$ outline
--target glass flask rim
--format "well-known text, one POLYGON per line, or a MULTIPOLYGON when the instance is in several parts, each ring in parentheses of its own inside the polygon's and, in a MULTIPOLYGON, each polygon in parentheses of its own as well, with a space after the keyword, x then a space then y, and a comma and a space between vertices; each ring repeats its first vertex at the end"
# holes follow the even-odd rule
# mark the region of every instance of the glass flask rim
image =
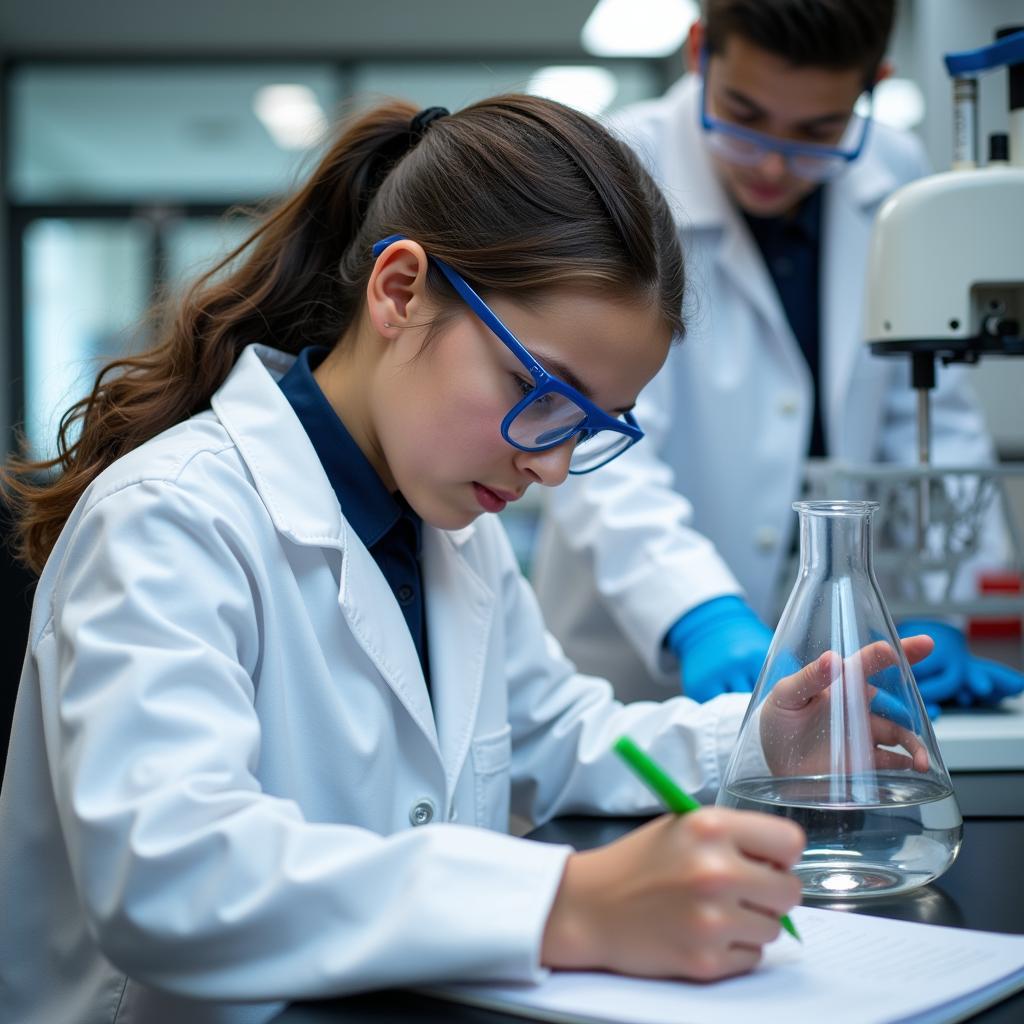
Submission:
POLYGON ((879 502, 867 500, 849 500, 833 499, 829 500, 797 501, 792 503, 792 509, 798 513, 816 516, 832 516, 865 517, 871 515, 879 509, 879 502))

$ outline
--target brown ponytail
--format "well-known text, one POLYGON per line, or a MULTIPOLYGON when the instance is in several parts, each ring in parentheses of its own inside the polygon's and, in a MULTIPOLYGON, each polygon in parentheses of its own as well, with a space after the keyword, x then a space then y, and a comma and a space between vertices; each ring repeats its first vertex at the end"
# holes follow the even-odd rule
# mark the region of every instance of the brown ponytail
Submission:
MULTIPOLYGON (((659 303, 665 321, 680 335, 684 270, 676 232, 665 202, 632 153, 586 115, 537 97, 512 95, 492 98, 435 121, 418 142, 409 124, 417 109, 400 101, 381 106, 350 121, 303 187, 270 213, 247 240, 190 288, 183 300, 158 312, 157 342, 145 353, 112 361, 99 372, 93 390, 62 416, 56 458, 42 462, 13 457, 0 477, 9 487, 18 518, 17 553, 34 571, 40 571, 72 509, 92 480, 119 457, 206 407, 245 347, 257 341, 293 353, 310 344, 333 347, 358 315, 373 262, 371 244, 392 233, 403 233, 457 268, 481 290, 525 293, 573 283, 659 303)), ((442 281, 430 280, 441 304, 454 300, 442 281)))

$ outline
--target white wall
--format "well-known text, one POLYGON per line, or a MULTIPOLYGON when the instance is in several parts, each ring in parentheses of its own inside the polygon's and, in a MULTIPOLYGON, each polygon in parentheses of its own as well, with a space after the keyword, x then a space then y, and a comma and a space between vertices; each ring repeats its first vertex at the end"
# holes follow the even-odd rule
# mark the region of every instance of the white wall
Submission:
MULTIPOLYGON (((942 58, 945 53, 977 48, 993 41, 995 29, 1017 25, 1024 26, 1024 5, 1018 0, 903 0, 905 9, 900 29, 910 29, 904 52, 910 64, 906 71, 918 81, 925 93, 927 105, 925 119, 920 131, 936 170, 949 169, 952 152, 951 132, 952 88, 942 58)), ((979 148, 983 156, 987 151, 987 136, 992 131, 1007 131, 1007 75, 1004 69, 985 74, 980 81, 980 121, 979 148)))

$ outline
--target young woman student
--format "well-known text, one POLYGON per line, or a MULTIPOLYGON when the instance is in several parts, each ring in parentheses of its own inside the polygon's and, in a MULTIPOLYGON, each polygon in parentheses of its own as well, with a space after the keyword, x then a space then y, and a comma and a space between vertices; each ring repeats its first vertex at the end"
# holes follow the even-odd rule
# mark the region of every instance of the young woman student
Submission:
POLYGON ((154 348, 106 367, 91 394, 68 412, 54 465, 10 464, 6 480, 21 502, 20 550, 40 575, 0 808, 0 1016, 24 1024, 233 1024, 271 1019, 284 1001, 446 979, 534 980, 547 968, 586 968, 711 980, 752 968, 800 893, 790 868, 801 853, 802 832, 783 819, 714 809, 654 820, 613 845, 584 854, 507 835, 510 811, 536 824, 562 812, 655 813, 656 802, 610 750, 627 732, 698 794, 713 795, 748 697, 621 706, 605 682, 577 674, 550 638, 494 515, 533 484, 556 485, 572 470, 594 470, 643 436, 629 410, 681 331, 682 259, 667 206, 629 151, 583 114, 535 97, 501 96, 450 114, 389 104, 351 121, 304 186, 269 215, 221 273, 200 279, 166 321, 154 348))

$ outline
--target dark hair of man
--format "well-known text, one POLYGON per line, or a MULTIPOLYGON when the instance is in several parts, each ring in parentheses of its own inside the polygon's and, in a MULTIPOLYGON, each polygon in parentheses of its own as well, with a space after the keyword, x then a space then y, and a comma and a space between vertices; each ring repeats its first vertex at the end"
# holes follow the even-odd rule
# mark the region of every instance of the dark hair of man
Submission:
POLYGON ((760 48, 783 58, 798 67, 820 67, 839 70, 860 67, 864 69, 866 82, 873 81, 886 50, 894 19, 895 0, 704 0, 703 7, 706 46, 711 54, 723 54, 729 36, 738 35, 760 48))

